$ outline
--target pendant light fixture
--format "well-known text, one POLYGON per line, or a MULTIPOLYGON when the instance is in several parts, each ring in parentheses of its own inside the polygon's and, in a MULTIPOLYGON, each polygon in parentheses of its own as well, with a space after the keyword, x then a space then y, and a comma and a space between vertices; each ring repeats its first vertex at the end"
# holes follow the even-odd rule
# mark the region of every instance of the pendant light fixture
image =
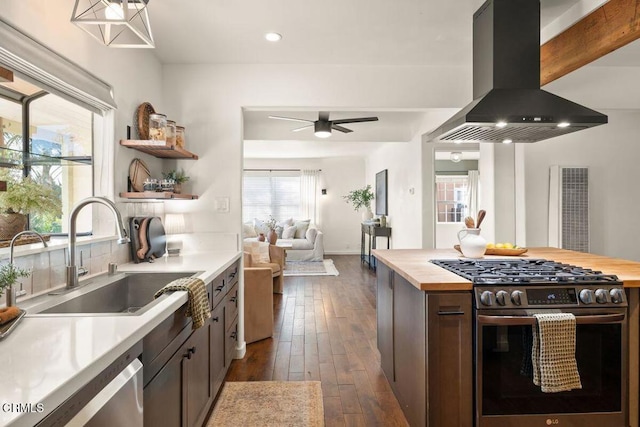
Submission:
POLYGON ((102 43, 109 47, 130 48, 151 48, 155 47, 150 25, 147 7, 149 0, 76 0, 71 21, 102 43))

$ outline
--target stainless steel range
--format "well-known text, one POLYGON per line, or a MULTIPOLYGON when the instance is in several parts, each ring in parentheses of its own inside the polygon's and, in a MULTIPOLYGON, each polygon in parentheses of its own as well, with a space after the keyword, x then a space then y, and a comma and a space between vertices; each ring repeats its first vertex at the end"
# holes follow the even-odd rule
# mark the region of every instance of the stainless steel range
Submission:
POLYGON ((487 259, 479 260, 456 259, 452 260, 435 260, 431 262, 474 282, 475 402, 476 427, 517 426, 521 427, 538 426, 622 427, 627 425, 627 299, 621 283, 616 276, 571 265, 540 259, 487 259), (536 322, 534 313, 562 312, 575 314, 576 320, 576 357, 582 388, 558 393, 544 393, 532 382, 531 359, 532 325, 536 322))

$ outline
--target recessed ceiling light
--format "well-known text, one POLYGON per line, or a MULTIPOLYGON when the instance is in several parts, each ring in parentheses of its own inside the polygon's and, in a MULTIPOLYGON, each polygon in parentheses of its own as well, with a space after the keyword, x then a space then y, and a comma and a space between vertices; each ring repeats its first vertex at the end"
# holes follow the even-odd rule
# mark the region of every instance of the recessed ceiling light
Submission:
POLYGON ((267 41, 274 42, 280 41, 282 39, 282 35, 278 33, 274 32, 269 32, 265 34, 265 38, 267 41))
POLYGON ((513 142, 512 139, 504 139, 502 142, 502 143, 507 144, 509 144, 513 142))
POLYGON ((569 127, 570 125, 570 123, 568 122, 561 122, 557 124, 557 127, 562 128, 569 127))
POLYGON ((498 121, 500 122, 497 122, 495 126, 499 128, 503 128, 507 126, 507 122, 503 121, 498 121))

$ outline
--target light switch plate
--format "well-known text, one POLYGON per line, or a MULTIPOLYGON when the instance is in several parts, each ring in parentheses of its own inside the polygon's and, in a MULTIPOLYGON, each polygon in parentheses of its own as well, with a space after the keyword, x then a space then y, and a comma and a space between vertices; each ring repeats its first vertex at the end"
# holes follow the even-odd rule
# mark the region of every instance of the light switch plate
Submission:
POLYGON ((230 202, 229 197, 218 197, 214 198, 214 210, 219 213, 228 213, 230 210, 230 202))

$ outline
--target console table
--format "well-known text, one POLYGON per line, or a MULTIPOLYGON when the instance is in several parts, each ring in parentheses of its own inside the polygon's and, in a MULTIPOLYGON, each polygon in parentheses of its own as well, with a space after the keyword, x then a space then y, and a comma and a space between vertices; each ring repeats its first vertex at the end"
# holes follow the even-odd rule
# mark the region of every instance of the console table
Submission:
POLYGON ((382 227, 371 224, 361 223, 361 263, 365 263, 371 268, 376 269, 376 260, 371 251, 376 248, 376 237, 386 237, 387 241, 387 249, 390 249, 390 245, 391 227, 382 227), (365 235, 369 237, 365 247, 365 235), (368 253, 364 251, 367 246, 368 248, 368 253))

